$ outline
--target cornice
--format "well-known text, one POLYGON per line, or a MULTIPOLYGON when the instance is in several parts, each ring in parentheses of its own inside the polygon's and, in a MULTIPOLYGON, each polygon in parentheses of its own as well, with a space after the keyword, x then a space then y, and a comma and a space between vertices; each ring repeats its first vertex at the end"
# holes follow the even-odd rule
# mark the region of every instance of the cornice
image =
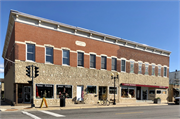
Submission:
POLYGON ((7 35, 10 32, 12 32, 12 27, 10 27, 10 22, 13 22, 14 24, 14 21, 23 23, 49 29, 61 32, 65 32, 70 34, 88 38, 95 40, 121 46, 130 48, 147 52, 164 56, 168 56, 169 57, 171 53, 172 52, 168 51, 157 48, 131 41, 127 40, 117 37, 90 30, 78 27, 73 26, 58 22, 50 20, 35 16, 20 12, 13 10, 11 10, 10 13, 9 19, 8 26, 5 43, 4 46, 3 53, 2 57, 5 57, 10 37, 10 35, 7 35))

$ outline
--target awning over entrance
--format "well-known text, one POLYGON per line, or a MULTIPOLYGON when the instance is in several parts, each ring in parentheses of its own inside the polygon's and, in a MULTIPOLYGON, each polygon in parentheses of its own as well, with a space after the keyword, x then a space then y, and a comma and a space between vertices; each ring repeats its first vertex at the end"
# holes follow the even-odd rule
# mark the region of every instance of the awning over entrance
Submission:
POLYGON ((168 88, 168 86, 160 86, 148 85, 135 84, 123 83, 121 83, 121 85, 128 86, 134 86, 138 87, 136 86, 141 87, 147 87, 160 88, 168 88))

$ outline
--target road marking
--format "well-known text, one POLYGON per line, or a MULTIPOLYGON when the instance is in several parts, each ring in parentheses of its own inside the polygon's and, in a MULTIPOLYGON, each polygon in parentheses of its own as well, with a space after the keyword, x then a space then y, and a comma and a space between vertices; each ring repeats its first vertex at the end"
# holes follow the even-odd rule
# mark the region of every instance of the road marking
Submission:
POLYGON ((32 114, 25 111, 22 111, 22 113, 27 115, 35 119, 42 119, 32 114))
POLYGON ((57 114, 52 112, 46 111, 39 111, 50 115, 57 117, 66 117, 63 115, 57 114))
POLYGON ((144 113, 142 112, 128 112, 126 113, 115 113, 118 114, 126 114, 139 113, 144 113))

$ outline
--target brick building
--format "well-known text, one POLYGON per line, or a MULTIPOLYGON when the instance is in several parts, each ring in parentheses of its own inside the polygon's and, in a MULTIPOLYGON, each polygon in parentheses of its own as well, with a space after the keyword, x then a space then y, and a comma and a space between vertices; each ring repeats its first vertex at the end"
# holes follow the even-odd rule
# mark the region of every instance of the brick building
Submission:
POLYGON ((5 79, 5 99, 10 102, 14 102, 15 104, 22 103, 30 103, 30 101, 32 88, 28 81, 32 80, 26 75, 26 66, 31 65, 39 66, 39 76, 34 79, 33 88, 34 102, 37 107, 41 104, 42 97, 46 97, 48 105, 59 105, 59 98, 61 93, 64 92, 64 86, 67 97, 66 104, 72 104, 77 100, 81 101, 82 99, 87 104, 95 104, 105 96, 109 99, 113 99, 114 89, 114 81, 111 77, 111 73, 115 74, 119 73, 119 79, 116 79, 115 92, 115 97, 118 102, 135 102, 138 100, 152 100, 156 97, 160 97, 165 102, 168 95, 167 89, 169 85, 169 57, 171 52, 142 44, 126 40, 116 37, 85 29, 53 21, 12 10, 10 12, 9 20, 3 53, 5 71, 4 75, 5 79), (16 62, 14 64, 6 60, 6 58, 16 62))

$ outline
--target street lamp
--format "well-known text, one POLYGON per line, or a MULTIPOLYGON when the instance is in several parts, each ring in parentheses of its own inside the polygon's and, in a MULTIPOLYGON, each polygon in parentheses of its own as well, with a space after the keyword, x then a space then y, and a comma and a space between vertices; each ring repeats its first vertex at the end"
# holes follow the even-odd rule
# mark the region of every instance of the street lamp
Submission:
POLYGON ((113 105, 116 105, 115 98, 115 79, 119 79, 119 74, 118 72, 116 77, 115 78, 114 73, 111 73, 111 79, 114 79, 114 100, 113 105))

